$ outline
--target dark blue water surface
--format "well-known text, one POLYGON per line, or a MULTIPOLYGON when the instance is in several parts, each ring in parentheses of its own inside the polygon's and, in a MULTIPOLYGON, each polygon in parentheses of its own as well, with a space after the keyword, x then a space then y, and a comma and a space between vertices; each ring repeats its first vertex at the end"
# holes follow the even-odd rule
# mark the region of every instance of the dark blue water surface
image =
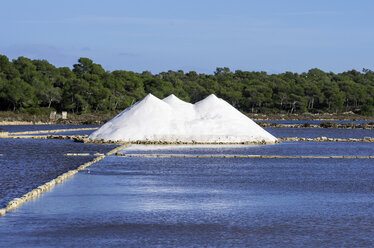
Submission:
POLYGON ((8 132, 16 132, 35 131, 48 130, 65 129, 69 129, 86 128, 101 127, 98 125, 0 125, 0 130, 2 130, 8 132))
POLYGON ((64 131, 49 133, 45 132, 47 133, 28 134, 22 134, 18 136, 39 136, 56 135, 70 136, 81 135, 89 135, 96 130, 80 130, 78 131, 64 131))
POLYGON ((324 136, 330 138, 355 138, 374 137, 374 130, 364 129, 349 129, 327 128, 280 128, 270 127, 265 129, 273 135, 277 137, 294 137, 313 138, 320 137, 324 136))
MULTIPOLYGON (((248 158, 149 158, 109 156, 45 194, 0 218, 0 247, 238 247, 371 247, 374 242, 374 159, 270 159, 248 158)), ((290 155, 356 155, 363 156, 374 155, 374 143, 332 142, 284 142, 279 144, 263 146, 229 146, 211 147, 186 146, 178 148, 167 146, 133 146, 121 151, 125 153, 182 154, 249 154, 290 155)), ((64 152, 83 152, 107 149, 100 145, 93 146, 61 140, 16 140, 0 139, 1 144, 12 143, 0 151, 4 156, 0 158, 2 168, 4 162, 7 167, 1 171, 12 170, 12 163, 19 163, 12 175, 26 173, 28 168, 43 166, 48 171, 48 165, 57 166, 61 163, 74 164, 82 161, 66 161, 54 162, 55 158, 35 155, 28 159, 26 154, 60 154, 64 152)), ((285 136, 317 135, 320 129, 293 129, 289 134, 286 129, 276 128, 285 136), (301 132, 295 135, 293 130, 301 132)), ((345 137, 372 136, 365 131, 345 134, 332 129, 321 129, 345 137)), ((37 170, 30 170, 33 180, 41 176, 35 174, 37 170)))
POLYGON ((22 196, 22 195, 67 171, 75 168, 84 163, 92 160, 95 156, 81 157, 63 156, 67 153, 88 153, 93 154, 99 152, 106 152, 117 147, 112 145, 104 145, 76 143, 70 140, 51 140, 15 139, 0 139, 0 166, 0 208, 4 207, 11 199, 22 196))
POLYGON ((133 158, 109 157, 90 167, 90 174, 82 173, 39 198, 26 204, 21 208, 0 219, 0 245, 7 247, 13 246, 44 247, 93 247, 111 246, 160 247, 205 247, 209 246, 230 247, 370 247, 374 241, 374 168, 371 160, 285 159, 248 159, 150 158, 133 158))
POLYGON ((161 145, 157 146, 147 145, 133 145, 130 147, 121 151, 123 154, 167 154, 190 155, 270 155, 293 156, 374 156, 374 144, 367 142, 287 142, 283 142, 272 145, 255 145, 251 146, 245 145, 223 146, 219 147, 196 145, 190 145, 182 146, 178 149, 175 149, 175 146, 165 146, 161 145))

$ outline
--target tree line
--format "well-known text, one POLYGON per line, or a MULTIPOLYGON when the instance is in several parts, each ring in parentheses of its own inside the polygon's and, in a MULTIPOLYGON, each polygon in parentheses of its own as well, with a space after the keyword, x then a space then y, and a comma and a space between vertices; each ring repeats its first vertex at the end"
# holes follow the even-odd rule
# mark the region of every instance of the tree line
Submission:
POLYGON ((227 67, 220 67, 212 74, 197 73, 192 71, 186 73, 182 70, 162 72, 154 75, 148 71, 140 73, 122 70, 108 71, 88 58, 79 58, 78 63, 73 65, 72 70, 68 67, 56 67, 45 60, 34 60, 24 57, 19 57, 11 61, 5 55, 0 55, 0 111, 8 111, 27 112, 33 114, 48 114, 51 110, 66 111, 73 113, 88 113, 92 112, 115 113, 128 107, 150 92, 161 99, 173 93, 183 100, 194 103, 213 93, 222 98, 243 112, 250 113, 320 113, 324 112, 339 113, 350 111, 364 115, 374 115, 374 72, 365 68, 361 72, 352 70, 340 73, 326 72, 316 68, 303 73, 296 73, 288 72, 277 74, 270 74, 263 72, 237 70, 233 72, 227 67))

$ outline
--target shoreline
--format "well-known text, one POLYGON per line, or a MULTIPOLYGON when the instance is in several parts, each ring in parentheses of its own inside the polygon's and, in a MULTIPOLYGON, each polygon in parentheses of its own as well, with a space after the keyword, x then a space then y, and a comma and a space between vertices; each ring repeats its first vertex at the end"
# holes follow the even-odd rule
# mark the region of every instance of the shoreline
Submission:
POLYGON ((7 125, 54 125, 57 123, 47 122, 37 122, 21 121, 0 121, 0 126, 7 125))
MULTIPOLYGON (((62 120, 50 120, 48 116, 34 116, 26 114, 19 114, 4 112, 0 112, 0 126, 5 125, 101 125, 112 119, 117 114, 104 114, 100 113, 92 114, 68 114, 68 119, 62 120)), ((321 114, 307 114, 309 113, 301 114, 257 114, 247 113, 246 116, 256 122, 277 121, 321 121, 325 122, 336 121, 363 121, 374 122, 374 116, 363 116, 352 113, 338 114, 331 114, 327 113, 321 114)))
POLYGON ((349 129, 370 129, 370 130, 374 129, 374 122, 370 121, 361 124, 352 122, 342 123, 333 122, 329 121, 325 121, 318 124, 311 124, 307 122, 302 124, 284 124, 275 122, 269 123, 271 122, 257 122, 258 125, 264 128, 268 127, 275 128, 328 128, 349 129))
POLYGON ((303 120, 308 121, 327 121, 325 122, 332 121, 374 121, 374 116, 368 116, 358 115, 353 113, 343 114, 331 114, 327 113, 319 114, 310 114, 304 113, 306 114, 246 114, 246 116, 256 121, 268 121, 272 120, 287 121, 299 121, 303 120))

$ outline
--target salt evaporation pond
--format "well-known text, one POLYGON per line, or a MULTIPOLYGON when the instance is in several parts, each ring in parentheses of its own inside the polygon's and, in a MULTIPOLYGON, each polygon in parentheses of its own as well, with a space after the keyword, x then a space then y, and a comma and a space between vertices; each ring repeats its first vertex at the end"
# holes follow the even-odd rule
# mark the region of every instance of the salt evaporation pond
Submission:
POLYGON ((0 176, 0 209, 4 207, 8 202, 14 198, 19 197, 33 189, 55 178, 68 170, 73 169, 84 163, 92 160, 94 156, 81 157, 63 156, 67 153, 90 153, 90 154, 107 152, 117 146, 111 145, 104 145, 76 143, 70 140, 58 140, 10 139, 0 139, 1 144, 0 149, 0 176))
POLYGON ((101 127, 98 125, 67 125, 57 124, 49 125, 45 124, 45 125, 38 124, 36 125, 0 125, 0 130, 7 132, 17 132, 36 131, 41 131, 45 130, 46 131, 50 130, 65 129, 69 129, 88 128, 92 128, 101 127))
MULTIPOLYGON (((74 246, 85 247, 99 246, 184 247, 208 246, 233 247, 322 247, 356 247, 371 246, 374 241, 374 231, 372 227, 374 220, 374 168, 371 160, 287 159, 160 158, 129 158, 110 156, 89 168, 90 173, 80 173, 51 191, 0 218, 0 246, 5 247, 19 246, 24 247, 70 247, 74 246)), ((313 150, 304 149, 305 141, 298 145, 305 155, 311 154, 316 155, 323 154, 326 146, 319 150, 317 142, 310 142, 316 146, 313 150)), ((254 147, 242 147, 241 150, 225 148, 225 152, 230 154, 251 152, 254 147)), ((258 154, 276 146, 256 146, 258 154)), ((208 148, 205 152, 214 154, 216 148, 208 148)), ((326 143, 333 147, 335 143, 326 143)), ((345 150, 350 149, 347 143, 345 150)), ((372 146, 370 152, 374 151, 372 146)))
POLYGON ((328 142, 283 142, 277 144, 265 146, 254 145, 252 146, 243 145, 233 146, 225 146, 189 145, 181 145, 177 150, 175 146, 153 145, 133 145, 122 151, 125 154, 133 155, 146 154, 164 154, 187 155, 268 155, 291 156, 374 156, 374 146, 372 143, 366 142, 352 144, 352 142, 338 142, 334 143, 328 142))
POLYGON ((330 138, 357 138, 361 139, 367 137, 374 137, 374 129, 350 129, 328 128, 288 128, 284 127, 280 128, 269 127, 264 129, 272 134, 277 137, 296 137, 311 138, 315 138, 324 136, 330 138))
MULTIPOLYGON (((82 172, 38 198, 26 203, 20 208, 0 218, 0 247, 56 247, 129 246, 194 247, 198 246, 273 247, 323 246, 328 247, 370 247, 374 241, 374 172, 373 161, 368 159, 294 159, 196 158, 131 158, 110 156, 88 168, 91 173, 82 172)), ((94 158, 92 157, 67 157, 60 155, 69 152, 106 152, 114 146, 74 143, 68 140, 1 139, 0 186, 10 185, 0 198, 3 202, 32 187, 24 184, 39 185, 39 181, 60 174, 57 170, 67 170, 94 158)), ((132 154, 221 154, 306 155, 322 156, 345 155, 367 156, 374 154, 374 145, 370 143, 332 142, 284 142, 279 144, 262 146, 187 146, 177 149, 166 146, 133 146, 121 152, 132 154)), ((277 137, 317 137, 322 136, 348 138, 374 136, 374 130, 265 128, 277 137)))
MULTIPOLYGON (((369 247, 374 241, 374 167, 371 159, 285 159, 211 158, 131 158, 110 156, 87 169, 48 192, 0 218, 0 247, 90 247, 94 246, 193 247, 199 246, 270 247, 369 247)), ((132 154, 221 154, 306 155, 322 156, 327 155, 352 155, 365 156, 374 154, 374 145, 370 143, 330 142, 284 142, 279 144, 262 146, 186 146, 177 149, 169 146, 133 146, 121 152, 132 154)), ((4 156, 0 158, 2 166, 0 170, 4 171, 3 161, 12 161, 24 166, 16 166, 14 171, 21 174, 30 172, 30 182, 43 175, 29 168, 41 166, 49 169, 43 156, 25 156, 38 151, 45 155, 69 152, 103 152, 109 146, 74 143, 67 140, 2 140, 11 143, 0 151, 4 156)), ((344 131, 353 131, 342 138, 373 136, 374 130, 300 129, 267 128, 270 133, 279 132, 283 137, 311 135, 333 137, 338 134, 344 136, 344 131)), ((76 166, 89 158, 81 157, 69 157, 69 161, 62 161, 62 156, 52 163, 56 166, 72 163, 76 166)))

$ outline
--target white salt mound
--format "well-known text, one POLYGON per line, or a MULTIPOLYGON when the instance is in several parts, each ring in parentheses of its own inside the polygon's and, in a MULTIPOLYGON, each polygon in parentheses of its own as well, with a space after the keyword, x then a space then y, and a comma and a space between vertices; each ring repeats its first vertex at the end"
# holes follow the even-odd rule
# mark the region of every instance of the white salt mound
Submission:
POLYGON ((171 95, 161 100, 149 93, 146 97, 132 106, 126 109, 89 136, 90 139, 100 139, 116 141, 152 141, 217 143, 221 142, 226 143, 259 142, 274 143, 277 139, 224 100, 217 97, 213 94, 202 100, 194 104, 188 103, 181 100, 175 96, 171 95))

